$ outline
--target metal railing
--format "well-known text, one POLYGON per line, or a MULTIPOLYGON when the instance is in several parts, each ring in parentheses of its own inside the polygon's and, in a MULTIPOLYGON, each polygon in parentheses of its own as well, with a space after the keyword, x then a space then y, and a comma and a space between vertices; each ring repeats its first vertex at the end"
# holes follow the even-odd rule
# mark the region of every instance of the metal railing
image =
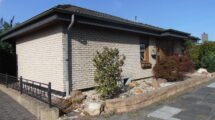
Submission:
POLYGON ((47 84, 34 81, 22 78, 22 76, 20 77, 16 77, 6 74, 4 74, 0 73, 0 84, 4 84, 7 87, 14 89, 18 91, 22 94, 24 94, 23 93, 33 97, 39 100, 49 104, 50 107, 52 107, 52 93, 51 84, 50 82, 47 84))

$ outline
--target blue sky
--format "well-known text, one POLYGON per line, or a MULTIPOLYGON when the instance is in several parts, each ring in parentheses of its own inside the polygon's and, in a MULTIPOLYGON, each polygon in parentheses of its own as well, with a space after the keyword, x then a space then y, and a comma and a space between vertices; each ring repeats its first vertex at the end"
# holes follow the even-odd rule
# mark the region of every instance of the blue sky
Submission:
POLYGON ((195 36, 200 37, 203 32, 209 33, 209 40, 215 41, 215 14, 214 16, 215 8, 215 0, 0 0, 0 17, 4 17, 7 21, 15 15, 15 22, 22 22, 58 4, 71 4, 90 9, 110 14, 131 20, 134 20, 135 16, 137 16, 137 21, 165 28, 171 28, 184 31, 190 33, 195 36))

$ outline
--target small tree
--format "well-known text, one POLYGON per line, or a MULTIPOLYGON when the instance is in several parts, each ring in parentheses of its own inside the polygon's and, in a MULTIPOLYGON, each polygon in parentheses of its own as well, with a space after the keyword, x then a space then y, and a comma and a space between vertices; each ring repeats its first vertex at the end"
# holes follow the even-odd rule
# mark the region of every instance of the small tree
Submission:
MULTIPOLYGON (((3 41, 0 41, 0 73, 7 73, 11 75, 16 75, 16 65, 17 67, 16 62, 17 64, 16 59, 16 55, 14 51, 14 49, 13 49, 11 44, 3 41)), ((17 25, 19 23, 13 24, 14 18, 13 16, 12 19, 8 22, 6 21, 2 18, 0 18, 0 35, 9 30, 13 27, 17 25)))
POLYGON ((155 78, 163 78, 170 82, 181 80, 183 80, 185 76, 185 74, 194 71, 195 66, 191 59, 185 56, 168 56, 160 61, 160 62, 155 65, 153 69, 153 73, 155 78))
POLYGON ((98 87, 96 89, 98 93, 99 93, 101 98, 110 98, 114 96, 117 92, 119 88, 117 85, 118 82, 121 81, 121 77, 122 67, 124 63, 125 57, 124 55, 119 55, 119 50, 115 48, 115 49, 104 47, 102 52, 98 52, 97 50, 97 53, 93 60, 94 64, 95 68, 96 67, 94 80, 98 85, 98 87))

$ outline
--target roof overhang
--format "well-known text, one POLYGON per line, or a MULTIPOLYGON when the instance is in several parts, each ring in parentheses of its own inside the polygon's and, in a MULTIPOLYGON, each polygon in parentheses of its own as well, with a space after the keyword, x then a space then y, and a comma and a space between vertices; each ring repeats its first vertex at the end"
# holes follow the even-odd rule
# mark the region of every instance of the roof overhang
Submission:
POLYGON ((154 36, 161 37, 166 37, 171 36, 169 37, 174 37, 185 40, 190 38, 193 40, 198 40, 199 38, 191 36, 189 35, 191 34, 171 29, 163 30, 152 29, 152 28, 140 26, 134 24, 130 24, 117 21, 88 15, 79 13, 68 12, 68 11, 56 9, 57 8, 52 8, 30 19, 18 26, 13 28, 10 30, 1 35, 0 36, 0 40, 7 40, 9 39, 25 33, 44 25, 47 24, 53 23, 55 21, 63 21, 70 22, 72 13, 73 14, 75 14, 76 18, 75 20, 76 24, 82 24, 91 25, 95 26, 108 28, 113 29, 130 32, 141 34, 154 36))
POLYGON ((49 24, 55 21, 56 19, 57 21, 59 17, 57 15, 53 15, 51 16, 50 16, 46 18, 45 18, 42 20, 29 25, 16 30, 11 31, 6 34, 4 34, 1 36, 1 40, 6 40, 14 37, 25 33, 40 27, 41 26, 46 25, 44 24, 49 24))

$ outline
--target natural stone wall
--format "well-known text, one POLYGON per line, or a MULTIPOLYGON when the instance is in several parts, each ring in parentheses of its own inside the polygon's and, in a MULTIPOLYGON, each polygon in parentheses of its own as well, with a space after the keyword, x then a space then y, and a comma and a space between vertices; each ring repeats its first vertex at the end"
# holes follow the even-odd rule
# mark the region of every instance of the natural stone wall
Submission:
POLYGON ((141 108, 148 106, 159 101, 163 99, 166 99, 172 96, 182 92, 198 85, 202 83, 206 82, 210 80, 210 78, 204 77, 197 77, 190 79, 192 78, 185 80, 187 81, 180 82, 170 86, 155 90, 150 92, 135 96, 127 98, 119 98, 110 100, 106 100, 105 112, 109 113, 112 112, 125 112, 141 108))

